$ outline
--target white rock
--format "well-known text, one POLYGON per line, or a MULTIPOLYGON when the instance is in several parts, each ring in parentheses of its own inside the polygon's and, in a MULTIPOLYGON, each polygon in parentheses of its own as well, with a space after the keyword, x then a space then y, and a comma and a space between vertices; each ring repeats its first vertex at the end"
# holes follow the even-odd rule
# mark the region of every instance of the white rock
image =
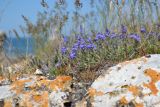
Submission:
POLYGON ((43 74, 42 70, 38 69, 35 70, 37 71, 33 74, 38 75, 43 75, 43 74))
POLYGON ((93 107, 114 107, 122 98, 126 99, 128 103, 132 101, 136 104, 135 105, 140 103, 141 104, 145 107, 150 107, 150 106, 154 107, 154 103, 155 104, 159 103, 159 107, 160 107, 160 93, 159 95, 160 89, 160 63, 160 55, 156 54, 155 55, 151 55, 151 57, 149 58, 144 57, 129 61, 124 62, 117 65, 107 70, 105 75, 101 76, 97 79, 94 82, 91 86, 91 89, 95 89, 97 91, 95 92, 100 92, 104 94, 102 95, 97 95, 93 96, 93 100, 94 99, 92 103, 93 107), (137 88, 129 90, 130 89, 128 88, 132 86, 137 88), (133 91, 140 93, 136 96, 133 91), (145 70, 149 70, 146 72, 149 74, 146 74, 145 70), (115 93, 117 94, 111 95, 111 93, 115 93))
POLYGON ((62 93, 59 89, 59 91, 53 91, 50 95, 49 97, 50 101, 51 107, 53 106, 54 107, 64 107, 64 103, 66 102, 67 98, 67 93, 63 92, 62 93))
POLYGON ((11 97, 15 94, 14 93, 10 91, 10 86, 8 85, 4 86, 0 86, 0 100, 3 99, 11 97))

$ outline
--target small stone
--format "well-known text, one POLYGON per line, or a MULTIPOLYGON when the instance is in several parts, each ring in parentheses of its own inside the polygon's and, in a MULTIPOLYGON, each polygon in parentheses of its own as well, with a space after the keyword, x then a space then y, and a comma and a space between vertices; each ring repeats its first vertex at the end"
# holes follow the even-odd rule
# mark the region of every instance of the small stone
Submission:
POLYGON ((0 107, 4 107, 4 100, 0 100, 0 107))
POLYGON ((43 73, 41 69, 37 69, 35 73, 33 74, 38 75, 43 75, 43 73))
POLYGON ((150 58, 152 56, 150 55, 145 55, 146 58, 150 58))

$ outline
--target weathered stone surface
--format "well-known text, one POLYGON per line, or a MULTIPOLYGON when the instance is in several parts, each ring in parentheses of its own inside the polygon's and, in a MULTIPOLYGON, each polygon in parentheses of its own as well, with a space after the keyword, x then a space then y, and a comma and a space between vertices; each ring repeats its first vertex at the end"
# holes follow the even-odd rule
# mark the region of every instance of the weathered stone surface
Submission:
POLYGON ((33 74, 38 75, 43 75, 43 71, 40 69, 36 69, 35 73, 33 74))
POLYGON ((10 86, 8 85, 4 86, 0 86, 0 100, 2 100, 6 98, 12 97, 14 94, 14 93, 10 91, 10 86))
POLYGON ((144 57, 129 61, 124 62, 112 67, 106 71, 104 75, 102 75, 97 79, 94 82, 88 92, 90 97, 90 101, 91 101, 93 107, 119 107, 123 106, 130 107, 160 107, 160 55, 151 55, 151 57, 144 57))
POLYGON ((54 107, 59 107, 64 104, 67 100, 67 96, 68 94, 64 91, 68 91, 69 92, 72 79, 70 76, 59 76, 55 79, 54 80, 50 80, 43 76, 38 76, 28 75, 14 79, 12 85, 0 86, 0 100, 4 106, 5 107, 11 107, 13 106, 18 107, 16 106, 25 107, 52 107, 52 105, 55 104, 57 105, 53 106, 54 107))
POLYGON ((58 91, 54 91, 50 94, 49 98, 50 96, 50 103, 51 107, 64 107, 64 103, 67 102, 69 101, 67 101, 68 97, 67 98, 68 94, 64 92, 58 91))

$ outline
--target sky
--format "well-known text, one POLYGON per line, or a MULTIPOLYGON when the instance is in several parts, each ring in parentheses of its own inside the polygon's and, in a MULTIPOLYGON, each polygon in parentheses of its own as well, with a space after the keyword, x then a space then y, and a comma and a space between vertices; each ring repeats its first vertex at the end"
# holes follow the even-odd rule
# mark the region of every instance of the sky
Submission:
MULTIPOLYGON (((18 29, 19 25, 24 25, 24 20, 23 20, 21 15, 27 16, 31 21, 35 22, 36 20, 36 15, 38 11, 42 11, 43 9, 41 5, 40 4, 40 0, 0 0, 0 15, 1 13, 0 18, 0 30, 7 32, 10 30, 14 28, 14 29, 18 29)), ((54 1, 50 0, 50 4, 54 1)))
MULTIPOLYGON (((20 25, 24 26, 25 25, 24 21, 22 17, 22 15, 26 16, 30 20, 33 22, 36 22, 37 17, 36 19, 37 14, 39 11, 43 11, 44 8, 40 5, 41 0, 0 0, 0 31, 10 32, 8 31, 14 29, 15 29, 20 32, 19 27, 20 25)), ((90 5, 89 1, 91 0, 81 0, 82 4, 83 2, 83 8, 82 6, 81 12, 84 13, 90 10, 90 5)), ((67 8, 70 13, 74 8, 74 0, 66 0, 68 4, 68 8, 67 8)), ((45 0, 49 5, 50 8, 53 8, 54 4, 55 1, 58 1, 56 0, 45 0)))
MULTIPOLYGON (((40 5, 41 0, 0 0, 0 31, 10 32, 8 31, 14 29, 18 30, 20 25, 25 25, 24 21, 21 15, 27 16, 27 18, 29 18, 32 22, 36 22, 36 20, 37 12, 42 11, 43 11, 44 8, 40 5)), ((67 0, 68 2, 68 8, 69 6, 68 10, 71 11, 74 7, 73 8, 74 4, 73 1, 75 0, 67 0)), ((49 7, 52 7, 54 5, 54 1, 57 1, 55 0, 45 0, 49 5, 49 7)), ((88 5, 83 7, 87 7, 83 9, 83 11, 87 10, 88 5)), ((84 2, 86 2, 86 0, 81 0, 85 3, 83 4, 88 4, 84 2)))
MULTIPOLYGON (((2 31, 9 32, 9 30, 16 29, 18 31, 19 31, 19 27, 20 25, 24 26, 25 25, 24 21, 22 17, 22 15, 26 16, 33 22, 37 21, 36 20, 37 12, 42 11, 43 11, 44 8, 40 5, 41 0, 0 0, 0 30, 2 31)), ((48 0, 47 2, 51 5, 52 5, 54 0, 48 0)))

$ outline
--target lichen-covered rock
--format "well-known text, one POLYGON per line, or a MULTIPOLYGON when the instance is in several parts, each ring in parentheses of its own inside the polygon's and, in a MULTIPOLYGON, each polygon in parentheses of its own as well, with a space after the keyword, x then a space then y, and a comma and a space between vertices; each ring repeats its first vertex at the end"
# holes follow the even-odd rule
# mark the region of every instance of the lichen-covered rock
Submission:
POLYGON ((123 106, 130 107, 160 107, 160 55, 156 54, 154 55, 149 56, 151 57, 144 57, 121 63, 107 70, 104 75, 102 75, 97 79, 94 82, 88 92, 90 97, 90 101, 91 101, 93 107, 119 107, 123 106))
POLYGON ((50 94, 49 98, 50 96, 50 106, 53 107, 64 107, 64 103, 69 101, 67 100, 68 98, 68 93, 63 92, 59 91, 54 91, 50 94))
POLYGON ((14 93, 10 91, 10 86, 8 85, 4 85, 6 86, 0 86, 0 100, 2 100, 6 98, 12 97, 14 94, 14 93))
POLYGON ((46 77, 42 76, 25 75, 27 76, 24 76, 14 79, 13 83, 11 85, 1 86, 0 87, 0 100, 4 106, 5 107, 19 106, 22 107, 52 107, 53 103, 59 105, 56 107, 58 107, 67 101, 67 92, 64 91, 70 91, 70 87, 72 79, 70 76, 59 76, 55 79, 54 80, 50 80, 46 77))

